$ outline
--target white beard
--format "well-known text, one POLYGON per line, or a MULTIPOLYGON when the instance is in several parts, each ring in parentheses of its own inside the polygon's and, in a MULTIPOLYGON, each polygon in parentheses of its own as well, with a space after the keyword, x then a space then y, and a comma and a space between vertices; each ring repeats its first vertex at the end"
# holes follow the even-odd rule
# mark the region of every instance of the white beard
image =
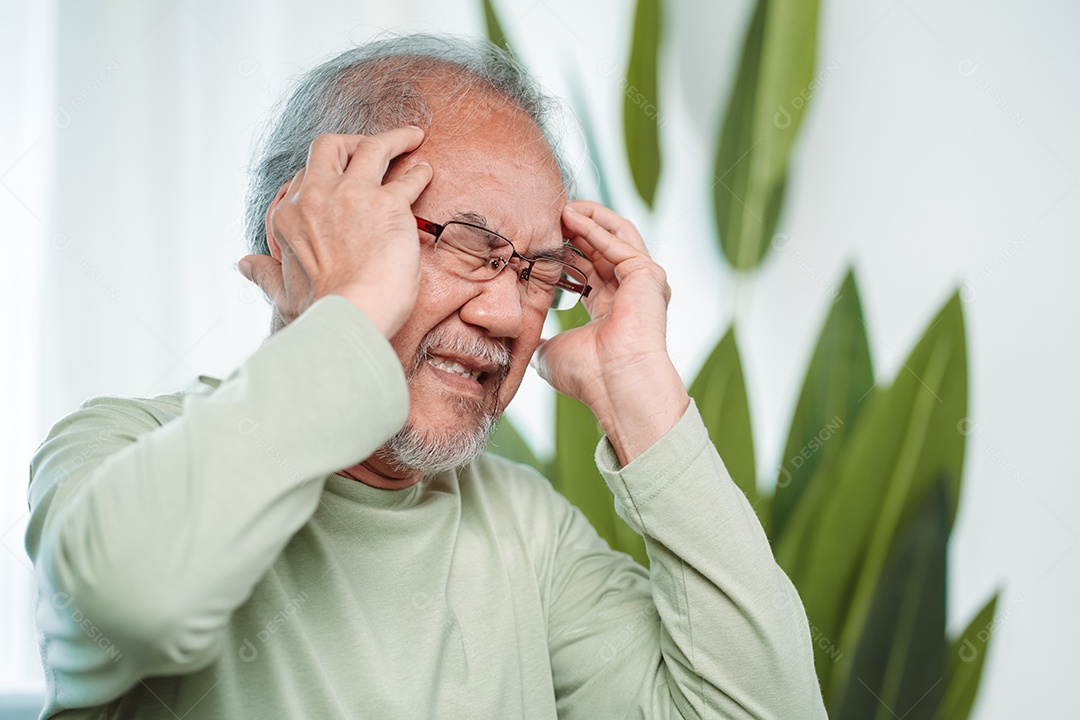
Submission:
MULTIPOLYGON (((478 418, 476 426, 469 428, 458 427, 424 434, 410 422, 383 445, 377 453, 398 471, 416 471, 428 475, 466 466, 483 452, 502 412, 497 401, 489 412, 484 412, 483 401, 458 398, 457 409, 463 418, 478 418)), ((494 390, 496 398, 510 364, 510 353, 503 344, 477 339, 453 338, 437 329, 427 335, 421 343, 412 366, 405 373, 410 380, 428 358, 432 347, 451 348, 461 353, 481 356, 502 368, 502 375, 494 390)))
POLYGON ((483 452, 497 423, 499 413, 483 414, 479 428, 442 433, 435 437, 421 433, 414 425, 408 424, 384 445, 380 453, 396 470, 411 470, 430 475, 467 465, 483 452))

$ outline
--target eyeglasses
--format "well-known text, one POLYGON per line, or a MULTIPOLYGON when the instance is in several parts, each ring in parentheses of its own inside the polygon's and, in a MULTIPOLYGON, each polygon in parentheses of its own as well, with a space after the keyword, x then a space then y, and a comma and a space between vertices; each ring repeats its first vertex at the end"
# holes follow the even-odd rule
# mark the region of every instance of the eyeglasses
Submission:
MULTIPOLYGON (((509 265, 525 286, 525 301, 539 309, 567 310, 573 308, 581 297, 587 297, 592 289, 584 272, 568 262, 546 255, 530 259, 518 253, 511 242, 499 234, 476 224, 454 220, 441 225, 416 216, 417 228, 434 236, 436 249, 446 267, 460 277, 479 282, 491 280, 509 265)), ((561 252, 574 252, 567 244, 561 252)))

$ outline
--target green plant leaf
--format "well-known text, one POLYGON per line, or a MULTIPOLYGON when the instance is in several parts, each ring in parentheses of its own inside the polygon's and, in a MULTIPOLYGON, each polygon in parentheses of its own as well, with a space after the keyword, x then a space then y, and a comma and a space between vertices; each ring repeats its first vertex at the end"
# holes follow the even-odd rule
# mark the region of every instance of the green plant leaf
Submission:
POLYGON ((991 627, 1000 593, 995 593, 986 604, 976 615, 952 645, 946 663, 946 687, 943 699, 937 716, 938 720, 968 720, 976 698, 989 646, 991 627))
POLYGON ((942 471, 947 474, 950 527, 959 499, 965 440, 961 430, 967 409, 967 370, 964 326, 959 294, 952 295, 897 372, 893 385, 886 391, 873 390, 864 402, 856 425, 836 463, 815 473, 790 517, 776 547, 776 558, 798 589, 810 622, 842 652, 836 662, 829 662, 822 648, 815 646, 819 676, 827 700, 835 696, 849 675, 854 648, 865 627, 869 604, 897 530, 910 521, 919 501, 942 471))
POLYGON ((657 73, 662 21, 661 0, 638 0, 635 16, 632 41, 623 95, 624 136, 631 175, 638 193, 648 206, 652 208, 660 174, 661 164, 659 141, 659 101, 657 73))
POLYGON ((492 0, 482 0, 482 4, 487 38, 494 44, 502 48, 512 55, 514 55, 512 48, 510 47, 509 40, 502 27, 494 7, 492 0))
POLYGON ((696 404, 706 427, 726 468, 737 486, 744 492, 760 517, 767 517, 761 510, 756 484, 755 461, 748 400, 734 328, 728 330, 707 359, 691 385, 689 392, 696 404))
POLYGON ((541 462, 508 417, 504 414, 499 420, 495 430, 486 447, 486 451, 499 455, 513 461, 529 465, 533 467, 550 479, 548 473, 549 469, 546 463, 541 462))
POLYGON ((815 0, 757 0, 743 45, 736 78, 722 125, 714 165, 715 182, 713 186, 714 213, 723 253, 735 269, 748 270, 757 266, 765 255, 776 227, 785 189, 789 156, 810 96, 815 88, 814 72, 819 1, 815 0))
POLYGON ((601 536, 612 544, 616 543, 611 509, 613 504, 613 497, 595 469, 594 452, 602 434, 594 417, 587 407, 575 399, 559 394, 556 398, 555 456, 554 460, 556 488, 587 516, 601 536))
POLYGON ((836 711, 829 716, 837 720, 890 720, 900 717, 910 720, 932 720, 936 715, 944 692, 946 599, 946 561, 950 511, 947 484, 944 475, 930 490, 909 525, 899 536, 882 571, 852 662, 852 669, 836 711))
MULTIPOLYGON (((577 400, 558 394, 556 398, 555 456, 554 463, 557 489, 587 517, 598 533, 614 549, 628 554, 644 566, 649 566, 643 538, 632 530, 615 512, 613 496, 596 467, 594 453, 603 433, 591 411, 577 400)), ((556 314, 563 330, 586 324, 590 318, 580 302, 574 309, 556 314)))
POLYGON ((834 463, 854 425, 863 400, 873 386, 873 372, 858 292, 853 271, 849 269, 822 329, 803 383, 780 464, 772 506, 771 532, 774 539, 781 537, 787 520, 817 468, 834 463))

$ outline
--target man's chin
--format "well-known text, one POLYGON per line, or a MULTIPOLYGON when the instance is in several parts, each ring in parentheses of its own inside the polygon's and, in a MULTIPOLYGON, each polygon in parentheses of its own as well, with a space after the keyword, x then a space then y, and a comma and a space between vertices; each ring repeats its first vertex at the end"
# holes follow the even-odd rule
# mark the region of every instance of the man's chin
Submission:
POLYGON ((482 453, 488 442, 498 420, 498 414, 488 413, 469 423, 471 427, 459 429, 453 432, 425 431, 410 422, 381 448, 378 453, 381 459, 397 471, 410 471, 429 475, 466 466, 482 453))

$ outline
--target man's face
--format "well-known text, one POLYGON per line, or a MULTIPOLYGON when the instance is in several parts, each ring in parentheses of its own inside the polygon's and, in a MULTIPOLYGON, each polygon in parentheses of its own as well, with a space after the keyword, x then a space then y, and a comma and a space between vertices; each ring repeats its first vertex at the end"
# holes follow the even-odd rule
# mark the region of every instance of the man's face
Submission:
MULTIPOLYGON (((410 409, 406 431, 414 443, 429 447, 461 445, 470 438, 482 440, 484 430, 516 393, 539 338, 547 309, 525 304, 521 282, 509 267, 489 282, 477 283, 446 272, 446 249, 435 248, 432 236, 422 233, 422 278, 416 306, 403 327, 390 341, 409 377, 410 409)), ((422 159, 433 167, 433 180, 412 208, 416 215, 441 224, 453 219, 467 219, 507 237, 525 257, 562 245, 560 216, 566 200, 558 167, 539 129, 521 111, 481 101, 457 104, 469 108, 438 111, 424 144, 390 172, 401 173, 422 159)))

